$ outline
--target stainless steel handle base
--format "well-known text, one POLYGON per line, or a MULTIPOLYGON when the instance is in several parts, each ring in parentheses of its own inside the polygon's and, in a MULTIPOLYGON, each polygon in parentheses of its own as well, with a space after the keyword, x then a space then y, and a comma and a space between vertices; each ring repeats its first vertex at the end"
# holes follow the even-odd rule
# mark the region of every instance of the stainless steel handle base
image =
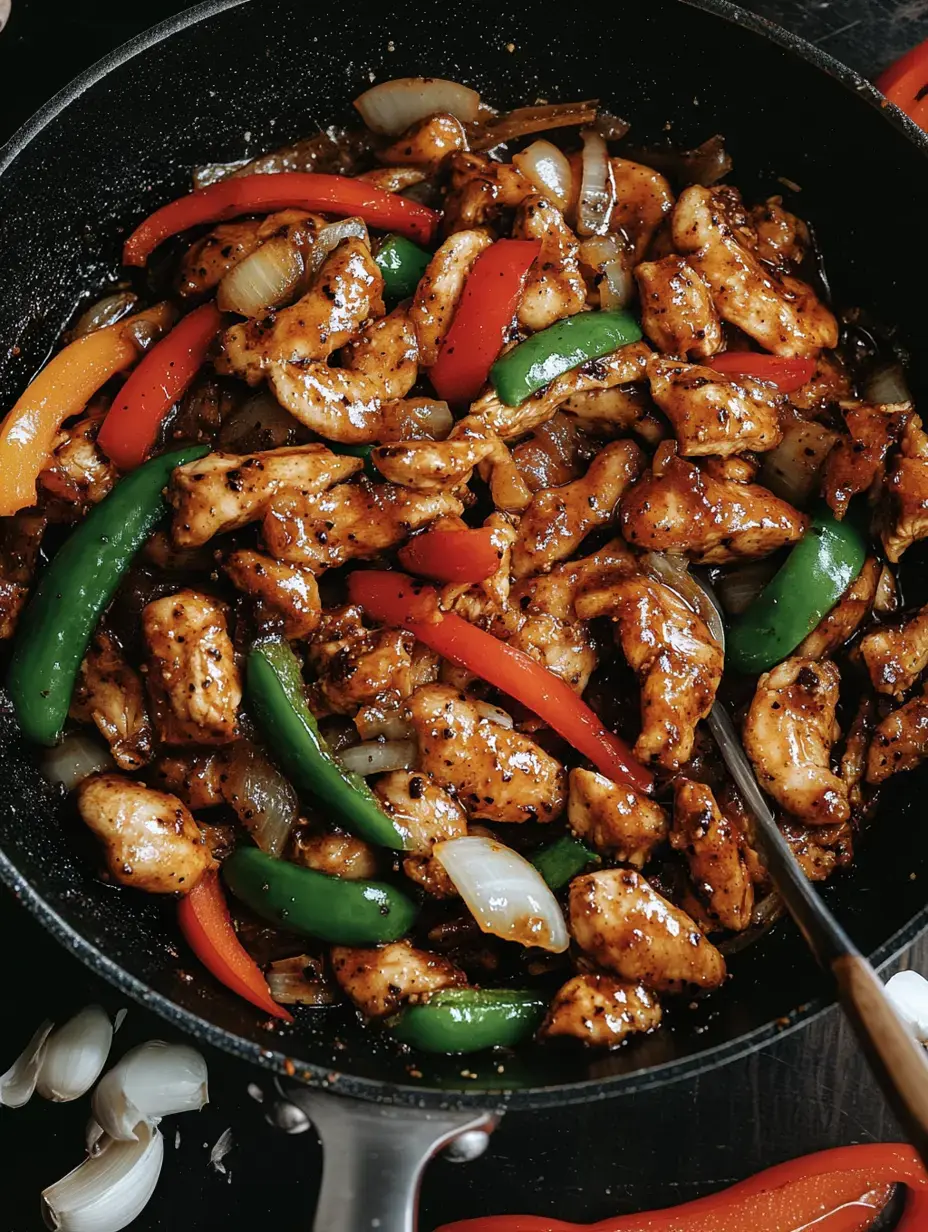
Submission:
MULTIPOLYGON (((419 1189, 424 1168, 431 1158, 467 1133, 490 1134, 500 1119, 492 1113, 438 1112, 368 1103, 290 1083, 278 1083, 283 1096, 312 1120, 323 1147, 323 1172, 321 1189, 313 1228, 315 1232, 416 1232, 419 1189)), ((468 1152, 464 1149, 458 1157, 466 1160, 468 1152)))

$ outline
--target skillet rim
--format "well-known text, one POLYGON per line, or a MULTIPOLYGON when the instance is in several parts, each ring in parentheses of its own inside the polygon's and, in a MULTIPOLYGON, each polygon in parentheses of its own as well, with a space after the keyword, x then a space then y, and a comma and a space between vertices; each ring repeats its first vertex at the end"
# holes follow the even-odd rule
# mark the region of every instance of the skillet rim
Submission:
MULTIPOLYGON (((259 1066, 342 1096, 421 1109, 480 1108, 526 1110, 607 1098, 619 1094, 633 1094, 697 1076, 746 1055, 806 1025, 834 1007, 836 998, 827 992, 795 1011, 787 1027, 771 1022, 703 1052, 630 1073, 573 1083, 482 1093, 398 1084, 336 1072, 329 1067, 301 1064, 294 1074, 293 1062, 285 1052, 250 1041, 182 1007, 121 967, 67 922, 20 873, 8 855, 0 849, 0 878, 46 930, 67 950, 112 985, 193 1038, 259 1066)), ((49 100, 0 148, 0 176, 31 141, 92 86, 125 63, 190 26, 246 4, 252 0, 208 0, 158 24, 110 52, 78 76, 49 100)), ((791 31, 725 0, 677 0, 762 36, 814 66, 851 92, 859 95, 928 158, 928 135, 857 72, 791 31)), ((868 957, 877 969, 887 964, 928 927, 928 901, 923 908, 868 957)))

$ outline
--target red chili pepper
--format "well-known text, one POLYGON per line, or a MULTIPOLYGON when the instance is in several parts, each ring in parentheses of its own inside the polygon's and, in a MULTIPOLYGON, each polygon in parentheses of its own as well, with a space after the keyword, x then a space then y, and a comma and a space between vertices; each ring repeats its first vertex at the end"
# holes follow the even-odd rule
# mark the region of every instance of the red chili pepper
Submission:
POLYGON ((178 911, 179 926, 187 943, 203 964, 221 983, 260 1009, 287 1022, 293 1022, 292 1014, 274 1001, 262 972, 241 945, 235 933, 217 871, 211 871, 204 875, 191 892, 180 900, 178 911))
POLYGON ((900 108, 917 124, 928 130, 928 39, 911 50, 890 66, 877 79, 875 84, 888 100, 900 108))
POLYGON ((928 1225, 928 1175, 913 1148, 904 1144, 876 1144, 837 1148, 804 1157, 776 1166, 717 1194, 676 1207, 644 1214, 611 1218, 585 1225, 531 1216, 500 1216, 446 1224, 437 1232, 747 1232, 862 1232, 866 1230, 889 1200, 894 1182, 904 1182, 911 1191, 898 1232, 922 1232, 928 1225))
POLYGON ((166 204, 144 221, 126 240, 123 251, 123 264, 142 267, 156 247, 167 238, 196 225, 217 222, 252 213, 267 213, 286 208, 294 208, 359 217, 373 226, 402 234, 413 240, 429 242, 439 217, 435 211, 399 195, 389 193, 363 181, 336 175, 299 172, 282 172, 274 174, 257 174, 226 179, 166 204))
POLYGON ((473 672, 527 707, 585 756, 605 775, 645 792, 652 790, 653 776, 637 762, 625 742, 606 729, 592 710, 561 680, 523 652, 500 641, 455 614, 439 612, 436 592, 397 572, 369 571, 352 573, 347 583, 351 601, 364 607, 374 619, 412 631, 418 639, 446 659, 473 672))
POLYGON ((110 408, 99 431, 97 444, 118 468, 126 472, 142 464, 155 442, 160 424, 168 411, 186 391, 194 379, 221 324, 221 315, 213 303, 201 305, 187 316, 145 356, 126 382, 110 408))
POLYGON ((507 330, 516 312, 526 276, 541 249, 540 241, 502 239, 495 242, 480 255, 468 277, 450 329, 444 340, 437 360, 428 373, 438 396, 454 404, 465 404, 475 400, 487 379, 490 368, 498 356, 507 330))
POLYGON ((485 528, 453 530, 431 530, 415 536, 398 553, 399 562, 411 573, 437 581, 463 584, 480 582, 492 575, 499 565, 500 551, 494 543, 493 530, 485 528))
POLYGON ((754 352, 725 352, 706 361, 706 366, 717 372, 732 376, 746 376, 772 384, 782 393, 794 392, 810 381, 815 371, 816 364, 814 360, 797 357, 783 357, 754 352))

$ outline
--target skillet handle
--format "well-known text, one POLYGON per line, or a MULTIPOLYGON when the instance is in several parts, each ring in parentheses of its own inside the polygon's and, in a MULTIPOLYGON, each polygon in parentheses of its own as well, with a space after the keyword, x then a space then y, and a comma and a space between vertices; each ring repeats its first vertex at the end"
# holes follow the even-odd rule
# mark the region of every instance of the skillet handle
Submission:
MULTIPOLYGON (((317 1130, 323 1149, 323 1173, 313 1232, 357 1232, 372 1228, 384 1232, 416 1232, 418 1225, 418 1195, 424 1167, 435 1154, 470 1132, 490 1134, 499 1120, 494 1114, 469 1111, 430 1111, 369 1103, 292 1084, 280 1085, 287 1099, 307 1115, 317 1130)), ((463 1150, 459 1158, 468 1158, 463 1150)))

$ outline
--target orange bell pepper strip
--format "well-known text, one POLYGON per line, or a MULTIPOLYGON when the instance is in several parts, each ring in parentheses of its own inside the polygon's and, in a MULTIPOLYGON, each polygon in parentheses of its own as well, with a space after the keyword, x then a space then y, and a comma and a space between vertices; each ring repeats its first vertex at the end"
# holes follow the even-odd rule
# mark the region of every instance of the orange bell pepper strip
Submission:
POLYGON ((774 385, 780 392, 787 393, 795 392, 812 379, 816 365, 814 360, 798 357, 784 357, 755 352, 724 352, 705 361, 705 366, 726 375, 750 377, 774 385))
POLYGON ((443 1226, 437 1232, 814 1232, 865 1232, 888 1202, 895 1182, 909 1186, 908 1202, 897 1232, 923 1232, 928 1226, 928 1175, 913 1148, 904 1144, 873 1144, 827 1150, 773 1167, 719 1193, 676 1207, 638 1215, 620 1216, 585 1225, 532 1216, 501 1216, 461 1221, 443 1226))
POLYGON ((260 1009, 287 1022, 293 1022, 293 1016, 274 1000, 261 970, 242 946, 235 933, 217 870, 206 873, 188 894, 179 901, 178 922, 186 942, 207 969, 224 985, 260 1009))
POLYGON ((513 648, 453 613, 440 613, 435 591, 396 571, 357 571, 348 578, 350 600, 364 608, 372 618, 413 632, 419 640, 449 661, 472 671, 537 715, 612 780, 626 783, 642 793, 651 791, 654 777, 635 759, 627 744, 608 730, 585 702, 563 681, 520 650, 513 648))
POLYGON ((875 84, 888 100, 896 105, 923 129, 928 129, 928 40, 925 40, 892 64, 877 78, 875 84))
POLYGON ((434 210, 399 195, 386 192, 364 181, 336 175, 305 172, 282 172, 271 174, 255 174, 225 179, 164 205, 137 227, 124 243, 123 260, 127 266, 143 266, 153 251, 166 239, 197 225, 222 221, 248 214, 260 214, 288 208, 359 217, 372 226, 401 234, 412 240, 427 242, 431 239, 439 216, 434 210))
POLYGON ((137 359, 140 348, 127 327, 142 320, 153 321, 156 326, 164 323, 165 309, 159 307, 98 330, 71 343, 53 357, 33 380, 0 424, 0 516, 9 516, 33 504, 36 499, 36 480, 44 467, 63 422, 83 411, 88 401, 112 376, 130 366, 137 359))
POLYGON ((160 425, 167 412, 186 391, 194 379, 221 325, 221 315, 214 304, 207 302, 182 319, 169 334, 148 352, 126 382, 107 413, 97 437, 98 446, 120 470, 127 471, 141 465, 155 442, 160 425))
POLYGON ((429 530, 415 536, 398 553, 398 560, 410 573, 436 581, 461 584, 480 582, 491 576, 499 566, 500 550, 494 543, 492 528, 452 530, 429 530))

